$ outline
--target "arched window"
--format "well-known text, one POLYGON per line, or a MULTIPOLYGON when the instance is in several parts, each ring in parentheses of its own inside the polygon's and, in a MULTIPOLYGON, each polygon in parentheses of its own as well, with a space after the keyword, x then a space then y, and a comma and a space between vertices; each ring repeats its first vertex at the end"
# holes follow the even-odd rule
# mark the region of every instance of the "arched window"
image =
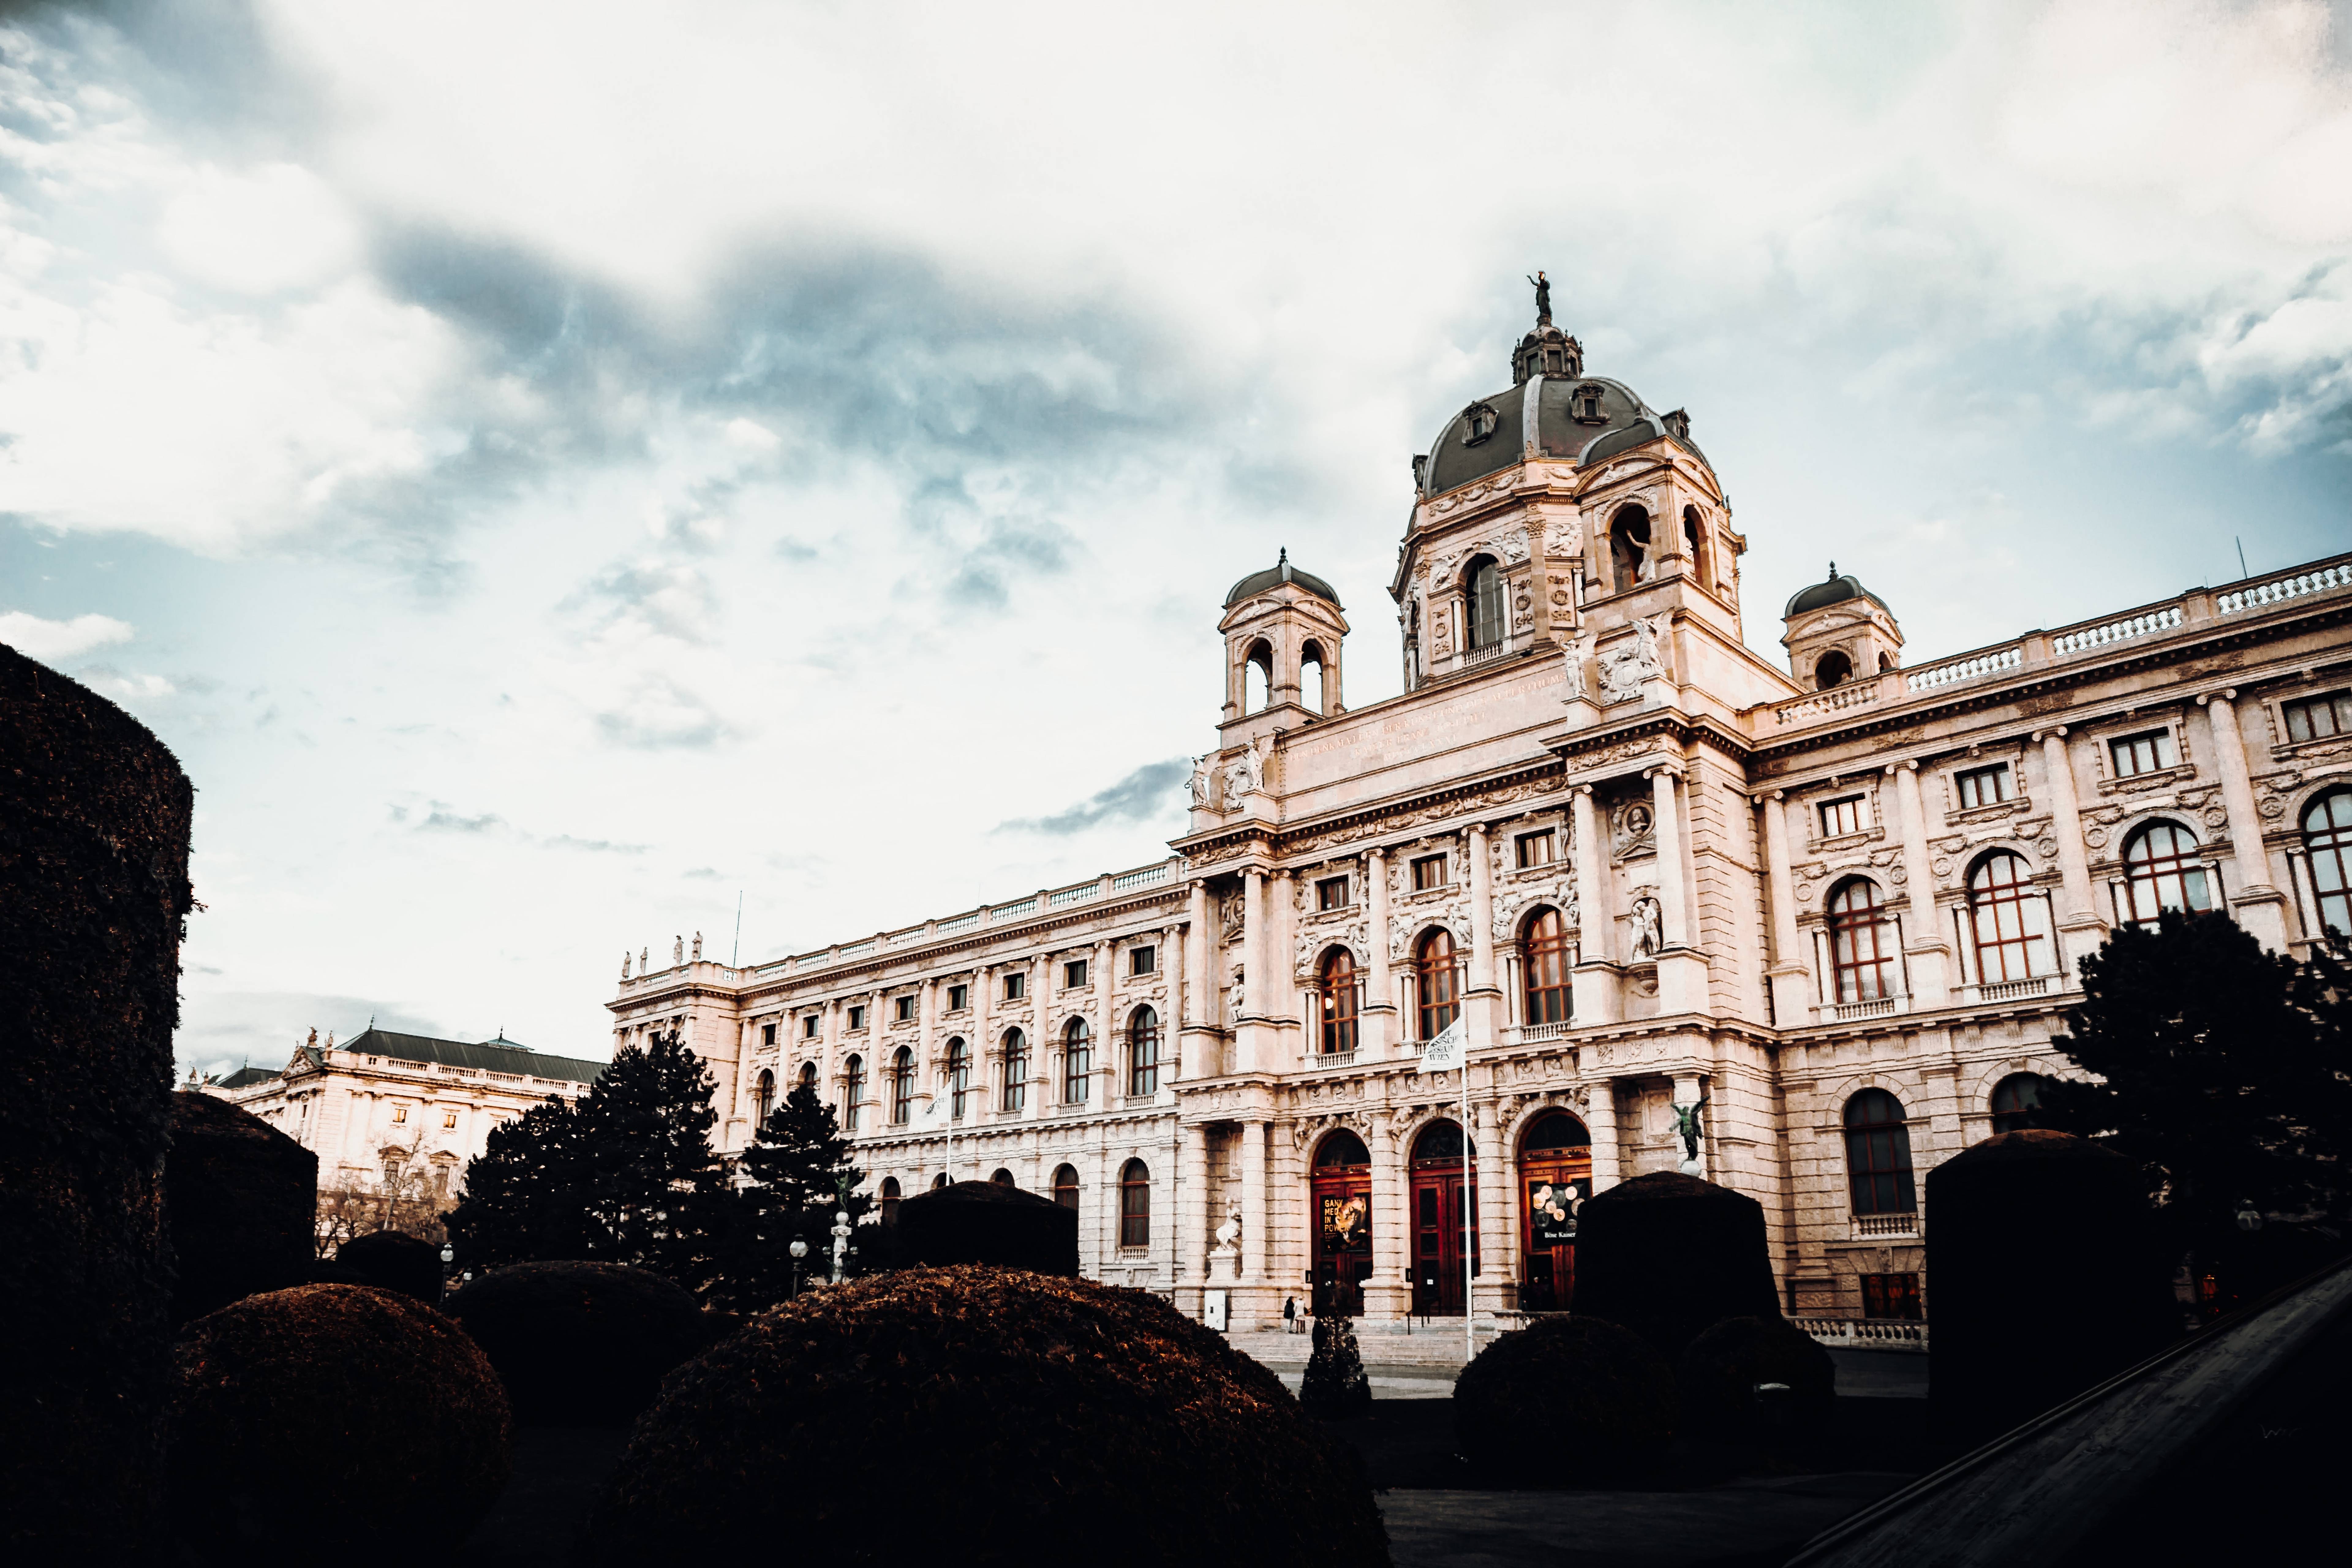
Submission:
POLYGON ((1565 921, 1559 910, 1547 907, 1537 911, 1523 926, 1522 963, 1525 984, 1524 1025, 1563 1024, 1571 1017, 1571 994, 1569 965, 1570 940, 1565 921))
POLYGON ((1315 712, 1328 714, 1331 711, 1330 676, 1323 650, 1318 641, 1310 639, 1303 645, 1301 658, 1301 698, 1315 712))
POLYGON ((1689 574, 1703 586, 1711 586, 1714 580, 1703 522, 1696 507, 1686 506, 1681 515, 1686 552, 1690 560, 1689 574))
POLYGON ((1360 984, 1352 954, 1346 947, 1335 946, 1327 952, 1319 967, 1318 980, 1318 1002, 1321 1022, 1319 1050, 1326 1055, 1350 1053, 1359 1047, 1360 984))
POLYGON ((1088 1099, 1092 1064, 1091 1032, 1087 1020, 1081 1016, 1070 1020, 1065 1030, 1064 1060, 1064 1102, 1070 1104, 1083 1103, 1088 1099))
POLYGON ((1009 1188, 1017 1187, 1013 1174, 1009 1169, 1000 1168, 989 1178, 992 1184, 1009 1188))
POLYGON ((1079 1209, 1079 1188, 1077 1173, 1073 1166, 1066 1163, 1056 1167, 1052 1179, 1054 1201, 1065 1207, 1074 1210, 1079 1209))
POLYGON ((1123 1248, 1148 1247, 1150 1241, 1150 1187, 1148 1169, 1140 1160, 1131 1159, 1122 1168, 1119 1183, 1119 1246, 1123 1248))
POLYGON ((1001 1100, 1002 1110, 1015 1112, 1022 1110, 1025 1104, 1025 1086, 1029 1072, 1029 1050, 1025 1037, 1020 1028, 1011 1028, 1004 1034, 1003 1045, 1003 1074, 1001 1100))
POLYGON ((901 1197, 901 1186, 897 1177, 886 1177, 880 1184, 880 1206, 883 1222, 887 1225, 895 1225, 898 1219, 901 1197))
POLYGON ((1313 1163, 1314 1169, 1369 1166, 1369 1152, 1360 1137, 1353 1131, 1343 1128, 1331 1132, 1318 1146, 1313 1163))
POLYGON ((946 1188, 950 1184, 948 1175, 943 1172, 935 1176, 931 1184, 931 1189, 935 1191, 946 1188))
POLYGON ((1630 505, 1621 509, 1612 521, 1609 531, 1613 592, 1624 592, 1649 579, 1653 572, 1647 557, 1651 542, 1651 523, 1647 513, 1642 507, 1630 505))
POLYGON ((798 1086, 814 1089, 817 1082, 817 1070, 814 1061, 803 1065, 798 1077, 798 1086))
POLYGON ((1148 1005, 1138 1008, 1129 1022, 1129 1097, 1154 1096, 1159 1091, 1160 1030, 1155 1010, 1148 1005))
POLYGON ((774 1106, 775 1093, 775 1079, 772 1072, 763 1068, 757 1079, 754 1095, 755 1110, 755 1126, 764 1126, 774 1106))
POLYGON ((1415 948, 1415 973, 1421 1039, 1434 1039, 1459 1014, 1458 978, 1454 938, 1449 931, 1438 927, 1422 936, 1415 948))
POLYGON ((2318 920, 2322 930, 2352 936, 2352 789, 2336 788, 2312 801, 2300 820, 2314 888, 2318 900, 2318 920))
POLYGON ((1244 656, 1243 710, 1245 714, 1258 712, 1266 708, 1270 700, 1273 675, 1273 653, 1270 644, 1261 639, 1251 646, 1244 656))
POLYGON ((949 1039, 946 1053, 949 1083, 951 1097, 950 1112, 952 1118, 960 1120, 966 1114, 971 1073, 971 1048, 961 1037, 949 1039))
POLYGON ((1910 1149, 1902 1105, 1893 1095, 1880 1089, 1864 1089, 1847 1101, 1843 1117, 1853 1214, 1859 1215, 1916 1213, 1916 1204, 1910 1149))
POLYGON ((1842 685, 1853 678, 1853 670, 1851 658, 1842 650, 1832 649, 1820 657, 1814 668, 1816 689, 1828 689, 1842 685))
POLYGON ((2014 1073, 1998 1081, 1990 1096, 1991 1131, 1995 1135, 2042 1126, 2038 1113, 2042 1091, 2050 1080, 2035 1073, 2014 1073))
POLYGON ((861 1056, 852 1055, 845 1061, 844 1070, 844 1087, 845 1107, 843 1123, 845 1130, 853 1132, 859 1129, 866 1082, 865 1068, 861 1056))
POLYGON ((1500 566, 1492 558, 1482 557, 1474 562, 1466 573, 1468 645, 1475 649, 1499 647, 1506 638, 1507 628, 1505 580, 1500 566))
POLYGON ((1832 947, 1835 998, 1841 1004, 1876 1000, 1895 994, 1893 931, 1874 883, 1858 878, 1843 882, 1833 891, 1825 908, 1832 947))
POLYGON ((2197 858, 2198 841, 2189 830, 2170 821, 2158 820, 2142 826, 2127 841, 2123 854, 2126 879, 2126 924, 2154 924, 2162 910, 2205 910, 2212 908, 2205 869, 2197 858))
POLYGON ((895 1124, 904 1124, 910 1121, 916 1075, 913 1055, 910 1048, 902 1046, 895 1053, 892 1061, 890 1089, 891 1121, 895 1124))
POLYGON ((1969 899, 1979 983, 1991 984, 2050 974, 2055 971, 2054 948, 2051 939, 2047 902, 2032 885, 2032 868, 2021 855, 1998 850, 1982 858, 1969 874, 1969 899))

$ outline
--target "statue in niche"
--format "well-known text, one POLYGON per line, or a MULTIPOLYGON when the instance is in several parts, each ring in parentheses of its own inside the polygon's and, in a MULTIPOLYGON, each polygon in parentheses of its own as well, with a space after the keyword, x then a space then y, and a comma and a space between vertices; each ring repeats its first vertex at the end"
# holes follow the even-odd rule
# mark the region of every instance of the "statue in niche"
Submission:
POLYGON ((692 960, 698 963, 702 959, 703 941, 702 934, 698 931, 694 935, 692 942, 692 960))
POLYGON ((1698 1101, 1687 1105, 1673 1103, 1669 1108, 1675 1122, 1676 1131, 1684 1145, 1684 1157, 1680 1167, 1684 1173, 1696 1175, 1701 1173, 1702 1163, 1699 1157, 1699 1145, 1702 1135, 1700 1114, 1706 1101, 1703 1093, 1698 1101))
POLYGON ((1564 701, 1589 700, 1589 691, 1585 671, 1587 659, 1591 656, 1591 634, 1582 634, 1570 640, 1565 649, 1565 682, 1564 701))
POLYGON ((1234 968, 1230 993, 1231 998, 1232 1017, 1236 1020, 1243 1015, 1244 1004, 1244 973, 1241 965, 1234 968))
POLYGON ((1654 957, 1663 947, 1662 922, 1662 907, 1657 899, 1644 892, 1634 900, 1630 911, 1633 938, 1633 951, 1638 957, 1654 957))
POLYGON ((1195 759, 1190 781, 1191 802, 1194 808, 1203 808, 1210 805, 1213 773, 1211 763, 1213 752, 1202 754, 1195 759))

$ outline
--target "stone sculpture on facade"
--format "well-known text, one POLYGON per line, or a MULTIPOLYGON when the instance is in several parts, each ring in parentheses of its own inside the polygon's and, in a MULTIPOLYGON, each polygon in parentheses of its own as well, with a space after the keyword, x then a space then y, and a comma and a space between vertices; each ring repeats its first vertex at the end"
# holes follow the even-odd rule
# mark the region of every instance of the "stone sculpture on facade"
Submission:
POLYGON ((1703 1163, 1699 1155, 1699 1145, 1702 1133, 1699 1115, 1706 1102, 1703 1095, 1700 1100, 1687 1104, 1675 1103, 1670 1107, 1676 1127, 1676 1131, 1684 1144, 1684 1156, 1680 1168, 1683 1173, 1696 1175, 1702 1174, 1703 1163))
POLYGON ((650 973, 649 948, 642 948, 639 957, 638 970, 640 976, 650 973))
POLYGON ((631 958, 625 950, 621 972, 621 979, 625 983, 631 976, 631 958))
POLYGON ((1211 760, 1214 752, 1196 756, 1190 780, 1191 804, 1195 808, 1206 808, 1211 803, 1213 773, 1211 760))
POLYGON ((694 935, 692 942, 692 957, 694 962, 699 963, 702 958, 703 941, 702 934, 698 931, 694 935))
POLYGON ((1633 933, 1633 951, 1638 957, 1654 957, 1663 946, 1662 925, 1662 907, 1654 897, 1643 892, 1633 900, 1630 912, 1633 933))
POLYGON ((673 967, 682 967, 685 962, 685 947, 683 935, 675 935, 674 939, 673 952, 673 967))
POLYGON ((1591 638, 1589 633, 1569 640, 1564 651, 1565 681, 1563 701, 1590 700, 1586 672, 1586 660, 1591 657, 1591 638))
POLYGON ((1243 795, 1263 792, 1266 752, 1263 739, 1255 738, 1226 766, 1224 773, 1225 804, 1229 810, 1236 808, 1243 795))

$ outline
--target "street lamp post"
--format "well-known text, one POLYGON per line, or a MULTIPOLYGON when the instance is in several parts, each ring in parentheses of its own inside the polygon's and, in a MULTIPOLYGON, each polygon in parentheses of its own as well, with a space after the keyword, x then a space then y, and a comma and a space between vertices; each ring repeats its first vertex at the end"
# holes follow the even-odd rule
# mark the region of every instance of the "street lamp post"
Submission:
POLYGON ((440 1291, 438 1304, 446 1304, 449 1268, 454 1260, 454 1246, 446 1240, 439 1250, 439 1259, 441 1266, 440 1291))
POLYGON ((803 1263, 809 1249, 807 1241, 796 1236, 790 1244, 788 1250, 793 1259, 793 1296, 795 1300, 801 1292, 803 1263))

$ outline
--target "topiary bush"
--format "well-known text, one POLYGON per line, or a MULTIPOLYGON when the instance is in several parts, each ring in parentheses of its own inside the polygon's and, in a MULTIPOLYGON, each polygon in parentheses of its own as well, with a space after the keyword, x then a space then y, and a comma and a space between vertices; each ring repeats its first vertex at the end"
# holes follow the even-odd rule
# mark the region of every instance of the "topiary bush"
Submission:
POLYGON ((0 1076, 0 1246, 8 1279, 0 1288, 0 1343, 10 1347, 6 1397, 0 1399, 0 1548, 12 1560, 80 1558, 118 1561, 136 1555, 161 1494, 161 1420, 169 1381, 171 1266, 161 1206, 178 1004, 178 945, 192 897, 186 873, 192 786, 167 749, 120 708, 52 670, 0 646, 0 1020, 5 1020, 5 1069, 0 1076))
POLYGON ((486 1356, 445 1316, 399 1293, 356 1286, 312 1285, 247 1298, 188 1325, 179 1341, 170 1422, 169 1490, 173 1521, 186 1547, 207 1562, 302 1561, 323 1555, 364 1563, 413 1561, 427 1523, 433 1539, 456 1543, 489 1510, 509 1476, 511 1427, 507 1397, 486 1356))
POLYGON ((1677 1428, 1677 1399, 1672 1366, 1649 1343, 1619 1325, 1581 1315, 1538 1318, 1528 1328, 1505 1333, 1479 1352, 1457 1378, 1453 1397, 1454 1431, 1464 1457, 1486 1476, 1537 1484, 1570 1486, 1594 1475, 1620 1476, 1639 1471, 1660 1458, 1677 1428))
POLYGON ((447 1297, 446 1310, 480 1346, 505 1384, 518 1420, 527 1425, 602 1425, 625 1423, 650 1404, 666 1373, 701 1351, 719 1329, 686 1290, 656 1274, 616 1265, 578 1261, 547 1261, 514 1265, 482 1275, 447 1297))
POLYGON ((925 1265, 988 1264, 1066 1277, 1078 1275, 1077 1212, 1044 1196, 989 1182, 961 1182, 908 1198, 898 1207, 896 1243, 902 1263, 925 1265))
POLYGON ((644 1418, 583 1537, 588 1562, 730 1561, 766 1554, 786 1541, 795 1561, 922 1565, 1080 1563, 1114 1552, 1122 1563, 1193 1567, 1204 1563, 1367 1565, 1390 1562, 1385 1532, 1355 1455, 1310 1423, 1273 1374, 1154 1295, 1096 1283, 982 1266, 909 1269, 822 1290, 754 1318, 740 1333, 674 1374, 644 1418))
POLYGON ((1671 1363, 1707 1327, 1730 1317, 1780 1317, 1767 1247, 1762 1207, 1752 1198, 1695 1176, 1659 1171, 1620 1184, 1588 1199, 1580 1213, 1574 1310, 1624 1326, 1645 1339, 1671 1363))
POLYGON ((352 1238, 339 1246, 334 1261, 357 1283, 395 1290, 429 1305, 438 1305, 442 1292, 443 1270, 438 1246, 397 1231, 383 1230, 352 1238))
POLYGON ((209 1094, 190 1090, 172 1097, 173 1145, 164 1168, 165 1209, 179 1270, 172 1302, 174 1321, 184 1323, 242 1298, 308 1282, 315 1262, 317 1155, 249 1112, 209 1094))
POLYGON ((1360 1415, 1369 1410, 1373 1397, 1349 1318, 1342 1316, 1324 1316, 1313 1321, 1313 1351, 1304 1376, 1299 1400, 1307 1413, 1319 1417, 1340 1418, 1360 1415))
POLYGON ((1682 1431, 1688 1435, 1727 1443, 1748 1443, 1781 1436, 1809 1438, 1825 1430, 1835 1403, 1835 1365, 1828 1351, 1808 1334, 1780 1319, 1741 1317, 1720 1321, 1695 1339, 1675 1364, 1682 1431), (1785 1384, 1789 1392, 1776 1396, 1778 1414, 1770 1414, 1756 1391, 1759 1384, 1785 1384))

